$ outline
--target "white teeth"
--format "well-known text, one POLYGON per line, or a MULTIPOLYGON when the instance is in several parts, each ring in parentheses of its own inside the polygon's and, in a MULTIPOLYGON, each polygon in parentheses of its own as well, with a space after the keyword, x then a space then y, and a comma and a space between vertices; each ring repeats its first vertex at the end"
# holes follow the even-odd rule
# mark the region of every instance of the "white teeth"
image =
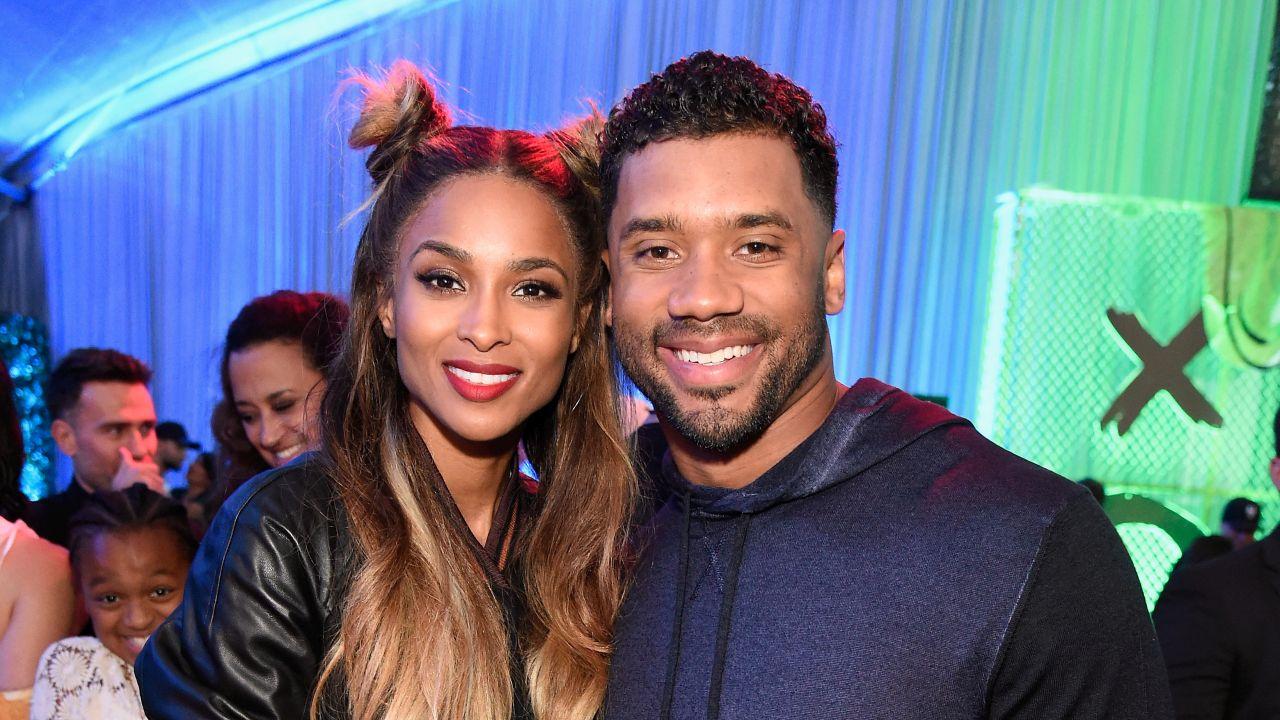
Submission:
POLYGON ((299 444, 274 453, 280 460, 285 461, 289 460, 300 454, 304 448, 303 444, 299 444))
POLYGON ((123 639, 130 650, 136 653, 140 653, 149 637, 127 637, 123 639))
POLYGON ((755 345, 739 345, 722 348, 711 353, 705 353, 684 349, 676 349, 674 353, 678 359, 687 362, 695 363, 706 366, 718 365, 729 360, 747 355, 754 350, 755 345))
POLYGON ((495 385, 509 380, 516 377, 518 373, 504 374, 485 374, 466 371, 450 365, 446 365, 446 369, 453 374, 469 383, 477 385, 495 385))

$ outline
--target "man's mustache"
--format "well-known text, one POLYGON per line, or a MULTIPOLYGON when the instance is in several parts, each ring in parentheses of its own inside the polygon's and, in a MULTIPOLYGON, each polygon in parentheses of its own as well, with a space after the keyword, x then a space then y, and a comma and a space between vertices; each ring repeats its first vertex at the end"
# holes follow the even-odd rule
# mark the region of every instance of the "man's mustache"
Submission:
POLYGON ((693 338, 704 338, 728 335, 751 335, 766 343, 776 339, 781 335, 778 326, 764 317, 753 315, 742 315, 726 318, 716 318, 709 321, 702 321, 685 318, 664 322, 654 327, 651 336, 654 347, 682 339, 693 338))

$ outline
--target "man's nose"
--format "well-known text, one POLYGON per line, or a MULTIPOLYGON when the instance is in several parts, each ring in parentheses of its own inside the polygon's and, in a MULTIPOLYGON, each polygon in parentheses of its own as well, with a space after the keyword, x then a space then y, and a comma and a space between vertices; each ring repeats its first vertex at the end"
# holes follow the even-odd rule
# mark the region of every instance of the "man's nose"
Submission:
POLYGON ((125 446, 135 460, 142 460, 154 455, 156 448, 156 443, 154 437, 154 431, 145 431, 141 428, 134 428, 129 431, 125 446))
POLYGON ((744 308, 744 297, 741 286, 724 260, 708 253, 687 259, 677 276, 675 285, 668 297, 668 313, 673 318, 689 318, 701 321, 708 321, 719 316, 740 314, 744 308))

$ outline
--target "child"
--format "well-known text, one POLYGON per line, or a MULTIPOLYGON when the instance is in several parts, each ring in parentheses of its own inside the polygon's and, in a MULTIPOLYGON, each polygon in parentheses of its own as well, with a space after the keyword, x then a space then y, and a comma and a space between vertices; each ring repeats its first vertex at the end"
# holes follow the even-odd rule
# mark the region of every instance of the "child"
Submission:
POLYGON ((147 639, 181 601, 185 581, 196 547, 183 506, 138 484, 123 492, 97 493, 72 520, 69 545, 71 565, 77 587, 86 606, 96 637, 72 637, 52 644, 40 659, 32 697, 31 720, 144 719, 132 665, 147 639))

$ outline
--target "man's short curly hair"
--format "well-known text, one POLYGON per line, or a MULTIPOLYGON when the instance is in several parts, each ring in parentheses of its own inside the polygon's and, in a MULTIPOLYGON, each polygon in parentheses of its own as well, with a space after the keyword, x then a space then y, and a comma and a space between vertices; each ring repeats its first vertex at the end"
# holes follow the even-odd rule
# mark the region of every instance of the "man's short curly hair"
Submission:
POLYGON ((770 73, 745 57, 729 57, 710 51, 702 51, 675 62, 637 88, 612 109, 603 132, 601 171, 603 210, 607 219, 615 202, 622 163, 627 155, 640 151, 649 144, 677 138, 697 139, 728 133, 765 133, 790 141, 799 160, 806 193, 826 220, 834 225, 838 166, 835 141, 828 130, 826 114, 807 91, 782 74, 770 73))

